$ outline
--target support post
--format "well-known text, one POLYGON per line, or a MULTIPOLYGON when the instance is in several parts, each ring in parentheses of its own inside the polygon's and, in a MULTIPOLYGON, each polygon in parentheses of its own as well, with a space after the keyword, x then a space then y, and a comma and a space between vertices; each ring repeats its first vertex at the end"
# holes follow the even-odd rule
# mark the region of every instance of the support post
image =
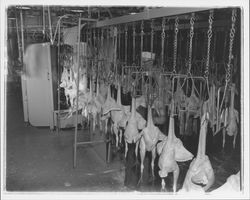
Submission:
POLYGON ((80 40, 81 24, 81 20, 79 17, 78 28, 78 45, 77 62, 77 88, 76 105, 76 116, 75 127, 74 144, 74 165, 73 163, 74 168, 76 167, 77 145, 78 128, 78 109, 79 93, 79 76, 80 60, 80 40))
POLYGON ((57 110, 58 108, 57 119, 57 126, 56 131, 57 129, 57 134, 59 134, 60 128, 60 113, 61 115, 60 110, 60 26, 61 24, 59 20, 58 29, 58 59, 57 68, 58 72, 57 70, 58 77, 57 79, 58 83, 57 81, 58 87, 58 98, 57 100, 58 102, 58 106, 57 110))
POLYGON ((28 114, 28 104, 27 87, 27 82, 25 77, 27 74, 26 69, 26 65, 24 63, 24 38, 23 21, 23 14, 21 9, 20 12, 20 20, 21 26, 20 24, 21 34, 21 60, 23 68, 23 73, 21 77, 22 94, 23 102, 24 121, 28 123, 29 119, 28 114))

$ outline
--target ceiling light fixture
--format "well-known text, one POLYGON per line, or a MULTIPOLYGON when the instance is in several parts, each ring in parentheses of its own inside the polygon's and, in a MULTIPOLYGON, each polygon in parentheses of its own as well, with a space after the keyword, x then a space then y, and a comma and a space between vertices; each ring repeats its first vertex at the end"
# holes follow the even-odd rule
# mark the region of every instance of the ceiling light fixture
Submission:
POLYGON ((15 8, 19 9, 26 10, 32 9, 30 7, 24 6, 18 6, 15 8))
POLYGON ((81 13, 85 11, 82 10, 71 10, 72 12, 81 13))

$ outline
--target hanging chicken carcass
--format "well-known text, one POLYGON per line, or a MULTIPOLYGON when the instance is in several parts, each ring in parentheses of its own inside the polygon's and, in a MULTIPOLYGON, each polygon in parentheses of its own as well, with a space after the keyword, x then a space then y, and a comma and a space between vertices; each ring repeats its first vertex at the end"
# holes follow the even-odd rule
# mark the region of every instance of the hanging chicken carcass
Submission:
POLYGON ((221 194, 230 193, 230 194, 234 192, 240 192, 240 171, 236 174, 234 174, 228 177, 226 182, 223 185, 216 189, 210 192, 212 193, 209 193, 213 195, 217 194, 221 194))
POLYGON ((98 113, 102 112, 101 111, 101 107, 98 101, 96 101, 95 95, 93 91, 93 82, 91 77, 90 82, 90 89, 89 93, 87 93, 85 94, 89 97, 87 101, 87 105, 85 106, 87 106, 88 114, 91 114, 93 118, 93 131, 95 131, 95 129, 97 122, 97 117, 98 113))
POLYGON ((209 115, 207 111, 207 105, 206 102, 203 106, 205 112, 204 113, 201 119, 201 125, 199 141, 197 156, 191 163, 186 175, 183 185, 183 187, 180 192, 200 192, 202 193, 206 191, 211 187, 215 180, 214 173, 212 166, 208 157, 205 153, 206 153, 206 139, 207 129, 208 119, 209 115))
POLYGON ((135 152, 137 156, 138 144, 139 140, 141 136, 141 134, 139 132, 138 121, 137 123, 136 116, 136 101, 134 97, 132 99, 132 107, 131 114, 128 120, 128 123, 125 129, 124 135, 125 145, 125 157, 126 157, 128 149, 128 144, 135 143, 136 143, 136 147, 135 152))
POLYGON ((101 120, 104 121, 105 121, 105 133, 107 129, 107 124, 109 116, 110 118, 110 113, 113 109, 114 110, 120 111, 121 109, 121 108, 111 96, 111 89, 109 84, 108 86, 107 97, 104 104, 102 106, 102 115, 101 120))
POLYGON ((63 72, 61 78, 60 88, 64 88, 66 99, 67 97, 67 103, 71 105, 72 107, 74 104, 74 100, 76 96, 76 86, 75 82, 73 78, 73 74, 71 68, 67 69, 69 68, 64 67, 63 72))
MULTIPOLYGON (((177 78, 177 87, 175 92, 173 96, 174 104, 174 111, 177 112, 183 109, 185 109, 186 103, 186 98, 187 98, 182 89, 180 82, 180 78, 177 78)), ((171 109, 171 108, 172 107, 168 108, 171 109)))
POLYGON ((185 135, 189 135, 192 133, 189 133, 188 128, 190 115, 191 116, 194 118, 196 118, 200 116, 200 108, 201 102, 197 96, 196 97, 195 90, 195 84, 193 78, 191 78, 192 80, 192 88, 190 97, 187 97, 185 101, 185 109, 187 113, 186 112, 185 129, 185 135))
POLYGON ((238 133, 239 115, 237 110, 234 107, 235 88, 235 84, 232 84, 231 89, 230 107, 225 108, 222 114, 223 118, 224 127, 225 127, 223 131, 223 147, 224 149, 225 141, 225 132, 230 136, 234 136, 233 143, 233 148, 235 148, 237 133, 238 135, 238 133))
MULTIPOLYGON (((165 183, 164 178, 168 176, 168 173, 173 172, 174 176, 173 191, 176 192, 177 181, 178 179, 179 173, 179 169, 178 165, 176 161, 180 162, 184 162, 192 159, 193 157, 192 153, 189 152, 183 145, 180 139, 175 136, 174 123, 174 117, 170 115, 169 124, 169 128, 168 137, 161 142, 157 144, 157 153, 160 155, 158 163, 160 169, 159 174, 162 179, 162 190, 165 190, 165 183)), ((172 113, 173 115, 173 110, 172 113)))
POLYGON ((152 115, 152 109, 149 104, 148 107, 148 111, 147 126, 141 131, 142 137, 141 137, 139 146, 140 146, 141 165, 141 174, 139 182, 140 180, 141 182, 143 175, 144 164, 144 160, 146 153, 146 151, 148 151, 152 153, 151 167, 152 171, 152 176, 154 179, 154 161, 156 157, 156 145, 159 140, 162 140, 167 137, 159 130, 159 128, 154 125, 152 115))
POLYGON ((120 108, 120 110, 111 110, 111 118, 113 122, 113 123, 112 127, 116 137, 116 147, 118 147, 119 136, 118 135, 120 131, 120 142, 121 140, 121 130, 119 126, 125 128, 126 124, 126 120, 128 119, 127 114, 129 109, 130 111, 130 106, 123 106, 121 103, 121 87, 119 83, 118 84, 117 100, 116 102, 117 104, 120 108))

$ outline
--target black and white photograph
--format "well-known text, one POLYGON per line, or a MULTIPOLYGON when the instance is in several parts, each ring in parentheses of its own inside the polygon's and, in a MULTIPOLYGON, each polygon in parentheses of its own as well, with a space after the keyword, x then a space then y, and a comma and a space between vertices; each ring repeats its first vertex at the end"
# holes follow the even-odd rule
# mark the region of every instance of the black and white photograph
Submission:
POLYGON ((1 3, 1 175, 1 199, 160 199, 249 199, 249 28, 249 1, 225 1, 200 2, 196 1, 170 1, 155 3, 146 1, 134 2, 106 2, 48 1, 14 1, 1 3))

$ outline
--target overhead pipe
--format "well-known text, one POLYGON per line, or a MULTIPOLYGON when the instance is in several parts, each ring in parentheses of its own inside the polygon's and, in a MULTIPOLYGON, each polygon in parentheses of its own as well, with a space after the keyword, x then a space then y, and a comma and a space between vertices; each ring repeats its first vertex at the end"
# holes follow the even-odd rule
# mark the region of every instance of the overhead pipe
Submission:
MULTIPOLYGON (((53 40, 53 36, 51 22, 51 20, 50 9, 48 5, 48 15, 49 23, 50 37, 51 44, 53 45, 54 41, 53 40)), ((56 33, 55 34, 56 36, 56 33)))
POLYGON ((43 38, 45 38, 45 9, 43 5, 42 15, 43 19, 43 31, 42 29, 43 34, 43 38))
POLYGON ((19 31, 18 22, 17 11, 16 14, 16 31, 17 35, 18 49, 18 59, 20 63, 22 62, 22 58, 20 57, 22 57, 22 53, 20 39, 19 31))
POLYGON ((26 68, 24 64, 24 38, 23 23, 23 14, 21 9, 20 11, 20 16, 21 30, 21 45, 22 43, 21 47, 22 53, 22 58, 23 70, 26 75, 26 68))

